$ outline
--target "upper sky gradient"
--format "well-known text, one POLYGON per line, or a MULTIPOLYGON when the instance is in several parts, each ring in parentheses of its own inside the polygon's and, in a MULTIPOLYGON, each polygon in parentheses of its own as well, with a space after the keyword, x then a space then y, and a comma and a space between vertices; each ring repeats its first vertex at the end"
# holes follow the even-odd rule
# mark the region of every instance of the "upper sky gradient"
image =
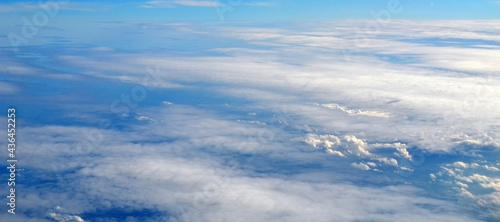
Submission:
MULTIPOLYGON (((60 1, 61 13, 74 19, 85 18, 116 21, 131 20, 257 20, 320 20, 343 19, 372 19, 388 15, 392 18, 401 19, 500 19, 500 1, 490 0, 461 1, 441 0, 378 0, 374 1, 356 0, 335 0, 313 1, 291 0, 256 1, 230 0, 170 0, 138 1, 68 1, 60 1)), ((38 2, 3 1, 0 5, 0 11, 4 20, 14 13, 23 13, 30 10, 38 10, 38 2)))

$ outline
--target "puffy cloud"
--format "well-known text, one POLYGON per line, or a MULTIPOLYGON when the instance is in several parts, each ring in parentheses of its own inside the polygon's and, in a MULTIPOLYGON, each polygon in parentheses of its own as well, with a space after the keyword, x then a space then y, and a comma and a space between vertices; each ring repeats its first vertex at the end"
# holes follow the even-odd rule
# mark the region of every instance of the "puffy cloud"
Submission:
POLYGON ((495 172, 500 171, 500 169, 496 168, 498 167, 492 166, 484 165, 484 168, 488 170, 493 171, 495 172))
POLYGON ((493 178, 483 175, 478 174, 474 174, 468 177, 468 178, 479 183, 482 187, 487 188, 491 188, 497 191, 500 191, 500 178, 493 178))
POLYGON ((304 142, 316 148, 321 145, 328 149, 332 148, 332 146, 341 144, 341 142, 339 138, 333 135, 323 135, 307 134, 305 138, 304 137, 304 142))
POLYGON ((469 166, 469 165, 463 162, 459 161, 458 161, 454 163, 453 162, 453 166, 460 168, 468 168, 469 166))
POLYGON ((376 158, 376 160, 377 160, 388 165, 397 167, 398 165, 398 163, 396 159, 392 158, 376 158))
POLYGON ((387 118, 391 115, 385 112, 384 112, 369 110, 353 110, 341 105, 333 103, 329 103, 331 104, 321 104, 321 106, 331 109, 338 110, 340 110, 350 115, 359 115, 375 117, 380 117, 387 118))
MULTIPOLYGON (((60 213, 52 212, 48 214, 48 217, 56 221, 61 222, 86 222, 79 216, 75 215, 71 215, 63 213, 60 213)), ((57 212, 58 211, 62 210, 62 208, 58 206, 56 208, 57 212)))
POLYGON ((367 144, 362 140, 353 135, 348 135, 344 136, 345 141, 346 141, 351 143, 347 146, 351 149, 348 150, 348 152, 353 152, 355 155, 360 156, 369 156, 372 154, 366 149, 367 145, 366 147, 367 144))
POLYGON ((310 133, 305 136, 306 137, 302 140, 306 143, 316 148, 323 147, 329 154, 336 154, 340 156, 344 156, 345 155, 350 154, 358 156, 369 156, 373 155, 367 150, 367 144, 362 140, 353 135, 345 135, 344 137, 340 138, 336 136, 332 135, 318 135, 310 133))
POLYGON ((396 148, 399 153, 399 155, 409 160, 412 160, 413 158, 409 153, 407 149, 406 150, 406 145, 399 143, 397 143, 397 147, 396 148))
POLYGON ((436 174, 431 174, 432 181, 439 181, 446 184, 452 184, 448 182, 453 179, 456 186, 452 188, 454 189, 460 197, 465 198, 468 202, 472 201, 474 207, 481 209, 478 213, 483 218, 490 220, 495 220, 499 215, 497 210, 500 205, 500 198, 498 198, 500 194, 500 178, 496 177, 499 175, 487 175, 476 173, 481 170, 476 163, 469 164, 461 161, 457 161, 452 164, 443 164, 448 166, 452 166, 456 167, 453 169, 442 167, 442 171, 436 174), (452 177, 448 180, 446 176, 452 177))
POLYGON ((436 175, 431 173, 430 175, 429 173, 430 178, 433 180, 435 180, 437 178, 436 175))
POLYGON ((474 195, 467 190, 466 191, 465 187, 461 187, 459 190, 459 195, 463 197, 470 198, 474 198, 474 195))
POLYGON ((326 148, 326 152, 329 154, 336 155, 341 157, 345 157, 345 155, 341 152, 337 150, 327 149, 326 148))
POLYGON ((370 168, 367 164, 363 163, 352 163, 351 166, 353 166, 355 168, 362 170, 370 170, 370 168))

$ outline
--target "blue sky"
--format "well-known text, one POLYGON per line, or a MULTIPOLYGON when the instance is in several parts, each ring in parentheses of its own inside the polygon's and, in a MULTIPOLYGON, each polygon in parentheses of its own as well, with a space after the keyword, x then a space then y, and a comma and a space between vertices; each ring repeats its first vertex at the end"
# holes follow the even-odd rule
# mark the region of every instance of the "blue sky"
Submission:
MULTIPOLYGON (((63 8, 72 9, 62 15, 77 19, 97 19, 110 21, 117 20, 121 21, 126 20, 215 20, 221 19, 228 20, 320 20, 343 19, 373 19, 373 14, 389 9, 389 5, 400 6, 401 13, 391 13, 392 18, 408 19, 500 19, 500 2, 493 0, 463 1, 439 0, 390 0, 381 1, 343 0, 308 1, 292 0, 254 1, 204 0, 200 1, 190 0, 159 0, 157 1, 87 1, 83 2, 75 1, 68 1, 68 5, 63 8), (223 17, 218 16, 223 12, 223 17)), ((2 11, 32 10, 34 8, 25 5, 36 5, 36 2, 28 2, 8 1, 1 4, 2 11)))

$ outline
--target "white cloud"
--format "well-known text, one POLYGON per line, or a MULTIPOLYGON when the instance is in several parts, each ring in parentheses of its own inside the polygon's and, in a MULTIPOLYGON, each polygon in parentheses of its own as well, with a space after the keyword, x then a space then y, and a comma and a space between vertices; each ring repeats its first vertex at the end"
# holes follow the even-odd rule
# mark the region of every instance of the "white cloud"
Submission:
POLYGON ((13 94, 17 92, 18 92, 19 88, 14 85, 9 83, 3 82, 0 81, 0 94, 13 94))
POLYGON ((437 178, 436 175, 431 173, 430 175, 429 175, 432 180, 435 180, 437 178))
POLYGON ((474 174, 468 177, 470 179, 477 182, 484 188, 491 188, 497 191, 500 191, 500 178, 493 178, 483 175, 478 174, 474 174))
POLYGON ((396 148, 398 152, 398 155, 403 157, 411 161, 413 158, 409 153, 407 149, 406 150, 406 145, 400 143, 396 143, 397 147, 396 148))
POLYGON ((413 172, 414 170, 408 167, 404 166, 400 167, 400 169, 406 171, 413 172))
POLYGON ((479 169, 476 163, 469 164, 461 161, 458 161, 452 164, 446 164, 444 165, 457 167, 454 169, 450 169, 442 166, 442 171, 436 174, 431 174, 432 181, 439 181, 446 184, 453 180, 456 185, 452 190, 455 190, 460 197, 465 198, 467 202, 473 201, 471 204, 475 207, 482 209, 478 213, 484 218, 488 218, 488 220, 494 220, 500 216, 497 210, 500 205, 500 178, 496 177, 499 175, 486 175, 478 173, 479 169), (452 177, 448 180, 446 176, 452 177), (439 176, 442 179, 436 180, 439 176))
POLYGON ((353 135, 345 135, 344 137, 340 138, 334 135, 317 135, 312 133, 308 133, 303 139, 293 139, 296 140, 301 140, 315 148, 323 148, 328 153, 337 155, 341 156, 345 156, 346 154, 360 156, 369 156, 373 155, 367 150, 367 144, 362 140, 353 135))
MULTIPOLYGON (((398 221, 408 218, 420 220, 425 218, 440 221, 446 218, 458 221, 474 221, 474 219, 459 213, 457 206, 444 201, 423 197, 420 189, 410 186, 365 187, 339 182, 327 183, 309 181, 284 175, 278 176, 273 173, 255 173, 236 158, 227 158, 235 155, 224 156, 222 150, 228 148, 245 154, 245 150, 234 149, 230 143, 221 143, 220 155, 202 151, 210 142, 189 143, 185 141, 205 140, 232 133, 226 140, 237 139, 239 134, 258 134, 257 128, 248 128, 245 123, 227 121, 219 116, 195 109, 177 105, 162 108, 161 115, 165 121, 164 126, 151 125, 135 128, 128 132, 77 127, 49 126, 23 129, 26 136, 19 137, 25 148, 19 154, 27 161, 25 167, 37 169, 37 174, 31 179, 44 178, 56 178, 59 182, 56 187, 26 187, 19 201, 27 201, 26 209, 34 212, 47 209, 49 217, 59 221, 93 221, 77 215, 88 215, 110 209, 136 209, 149 210, 161 213, 151 215, 153 220, 178 219, 197 221, 220 221, 224 219, 231 221, 275 221, 279 220, 296 221, 306 221, 313 216, 316 221, 330 221, 332 217, 345 221, 355 221, 373 219, 388 221, 398 221), (74 150, 78 143, 86 140, 84 131, 103 132, 102 140, 90 140, 91 143, 102 144, 91 149, 89 153, 79 153, 74 150), (65 167, 55 171, 45 162, 49 158, 65 167), (152 139, 158 139, 159 134, 164 139, 172 136, 181 141, 145 142, 152 139), (437 211, 422 206, 433 206, 437 211), (45 144, 33 145, 43 140, 45 144)), ((276 144, 272 146, 287 159, 297 158, 289 147, 286 153, 276 144)), ((352 167, 368 170, 376 163, 370 162, 352 163, 352 167)), ((306 161, 307 153, 299 152, 297 161, 306 161)), ((362 143, 358 138, 350 137, 351 141, 362 143)), ((265 162, 264 168, 273 164, 265 162)), ((333 137, 322 137, 329 140, 333 137)), ((95 135, 91 138, 100 138, 95 135)))
POLYGON ((53 213, 49 213, 48 216, 56 221, 61 222, 86 222, 79 216, 75 215, 71 215, 59 213, 57 213, 51 212, 53 213))
POLYGON ((493 171, 495 172, 500 171, 500 169, 496 168, 498 167, 492 166, 484 165, 484 168, 488 170, 493 171))
POLYGON ((268 124, 258 121, 253 121, 243 120, 239 120, 237 121, 245 123, 256 124, 265 126, 268 124))
POLYGON ((340 110, 351 115, 359 115, 375 117, 379 117, 386 118, 390 117, 390 114, 385 112, 376 111, 368 110, 353 110, 348 108, 344 106, 340 106, 339 104, 331 103, 327 104, 321 104, 321 106, 331 109, 338 110, 340 110))
POLYGON ((474 195, 468 191, 468 190, 463 187, 461 187, 459 191, 459 195, 463 197, 470 198, 474 198, 474 195))
POLYGON ((370 170, 370 168, 367 164, 363 163, 351 163, 351 167, 352 166, 355 168, 362 170, 370 170))
POLYGON ((468 168, 469 166, 469 165, 463 162, 459 161, 456 162, 452 165, 459 168, 468 168))
POLYGON ((397 160, 396 160, 393 158, 374 158, 377 160, 388 165, 396 167, 398 166, 398 164, 397 160))
MULTIPOLYGON (((491 129, 493 120, 498 118, 494 95, 500 93, 494 86, 499 82, 494 76, 487 82, 482 76, 464 77, 458 72, 435 70, 426 67, 402 65, 378 61, 376 58, 360 57, 357 64, 341 60, 337 63, 327 63, 327 59, 318 49, 305 47, 304 52, 316 58, 315 60, 290 58, 290 63, 281 62, 282 56, 290 53, 290 48, 279 48, 267 54, 244 49, 233 48, 225 50, 230 55, 222 57, 211 57, 207 56, 191 57, 134 56, 128 60, 127 65, 116 67, 112 65, 114 61, 91 61, 87 58, 64 58, 66 62, 77 61, 77 66, 90 66, 98 70, 131 73, 126 81, 140 81, 141 77, 134 77, 132 73, 140 73, 143 67, 161 63, 166 70, 161 76, 168 82, 172 80, 185 82, 198 81, 229 85, 229 90, 219 90, 221 92, 258 101, 260 106, 273 107, 277 100, 287 107, 297 107, 302 106, 302 110, 309 109, 308 113, 290 108, 291 112, 328 130, 358 131, 362 130, 374 137, 380 137, 381 132, 386 132, 385 136, 409 141, 414 145, 428 149, 447 151, 458 142, 476 142, 483 145, 494 143, 496 137, 489 139, 479 132, 491 129), (306 99, 314 101, 322 100, 328 95, 334 103, 322 103, 323 105, 353 116, 337 118, 335 113, 322 112, 307 105, 294 102, 306 99), (469 131, 465 134, 470 136, 477 134, 476 138, 456 137, 458 132, 464 132, 465 128, 469 131), (309 98, 299 98, 290 92, 303 91, 309 98), (358 119, 363 116, 368 117, 384 117, 379 120, 358 119), (476 132, 471 131, 470 124, 475 126, 476 132), (373 127, 366 127, 368 120, 373 127), (344 73, 356 73, 346 77, 344 73), (432 118, 436 121, 420 121, 432 118), (310 111, 313 111, 319 115, 311 115, 310 111), (235 86, 245 85, 244 89, 235 86), (297 68, 293 63, 301 64, 297 68), (376 76, 372 73, 381 73, 376 76), (360 107, 355 109, 349 107, 360 107)), ((220 33, 245 33, 251 29, 235 28, 220 33)), ((270 30, 271 34, 278 36, 287 36, 286 30, 270 30)), ((264 41, 279 42, 271 37, 266 37, 264 41)), ((415 47, 406 42, 403 47, 415 47)), ((429 47, 433 52, 441 49, 429 47)), ((122 54, 121 59, 130 57, 122 54)))
POLYGON ((344 138, 346 141, 352 143, 347 146, 351 149, 349 149, 350 152, 354 152, 355 155, 360 156, 371 156, 371 153, 366 149, 367 145, 363 140, 357 138, 356 136, 352 135, 348 135, 344 136, 344 138))
POLYGON ((329 149, 333 147, 332 146, 341 144, 341 142, 339 138, 333 135, 323 135, 307 134, 305 139, 304 140, 306 143, 314 147, 315 148, 320 148, 317 146, 321 145, 325 146, 324 147, 329 149))
MULTIPOLYGON (((418 173, 415 153, 423 149, 430 155, 440 151, 449 154, 469 151, 464 155, 477 156, 474 150, 459 149, 461 145, 500 147, 497 121, 500 116, 498 101, 500 79, 497 74, 498 48, 492 47, 439 46, 412 42, 407 40, 445 35, 464 39, 499 40, 496 31, 496 22, 449 23, 445 22, 414 24, 398 21, 387 27, 387 36, 369 35, 370 47, 357 46, 348 30, 360 23, 354 22, 324 28, 325 24, 316 24, 303 29, 239 27, 199 26, 192 24, 178 24, 188 32, 212 38, 230 38, 247 43, 249 48, 217 48, 210 51, 224 54, 167 55, 162 53, 125 53, 119 50, 102 50, 96 55, 65 53, 53 59, 90 77, 106 78, 129 83, 142 84, 146 67, 161 64, 163 71, 157 75, 163 80, 162 90, 182 87, 186 90, 203 88, 217 93, 250 101, 250 105, 232 104, 224 108, 241 111, 245 116, 220 114, 220 110, 204 110, 162 102, 168 106, 141 109, 141 114, 132 114, 139 120, 163 120, 162 124, 134 126, 130 133, 102 129, 102 140, 89 140, 80 130, 92 130, 84 127, 43 126, 23 129, 28 137, 19 137, 25 144, 26 166, 44 172, 52 170, 46 163, 47 159, 64 164, 55 171, 61 173, 64 179, 77 179, 67 186, 68 194, 80 189, 74 215, 95 210, 93 206, 89 206, 87 196, 104 200, 101 206, 135 207, 139 205, 150 209, 196 220, 215 221, 225 218, 232 221, 257 215, 260 221, 279 219, 301 221, 314 217, 319 221, 329 221, 333 216, 343 221, 369 220, 398 221, 409 219, 438 221, 445 220, 471 221, 472 219, 456 213, 454 204, 423 197, 413 186, 393 186, 370 188, 325 181, 320 175, 333 174, 340 177, 336 169, 353 168, 377 171, 374 180, 390 172, 418 173), (280 164, 287 161, 299 164, 320 164, 328 172, 305 172, 296 177, 288 177, 280 164), (259 118, 277 110, 285 110, 287 118, 271 124, 259 118), (256 156, 250 164, 227 169, 227 159, 238 161, 246 156, 256 156), (300 141, 334 156, 323 155, 300 146, 300 141), (408 61, 390 62, 409 55, 413 58, 408 61), (87 141, 92 149, 84 149, 79 141, 87 141), (312 178, 323 181, 316 183, 296 178, 312 178), (258 111, 259 115, 248 117, 250 111, 258 111), (202 194, 199 204, 192 202, 202 194), (430 28, 432 32, 425 33, 421 30, 430 28), (256 51, 253 46, 267 49, 256 51), (439 210, 431 210, 423 206, 430 206, 439 210), (175 211, 178 205, 186 207, 175 211)), ((498 207, 498 178, 471 170, 496 171, 493 163, 467 163, 458 161, 443 166, 442 171, 429 175, 434 182, 444 181, 457 187, 458 195, 475 200, 478 206, 498 207), (484 196, 475 189, 496 191, 484 196)), ((2 63, 7 73, 45 76, 45 70, 31 65, 5 59, 2 63)), ((145 7, 173 7, 180 6, 213 7, 213 1, 150 1, 145 7)), ((45 207, 58 198, 66 205, 71 205, 73 197, 43 194, 23 197, 45 207)), ((164 27, 159 24, 145 23, 140 26, 164 27)), ((354 183, 358 178, 354 174, 346 183, 354 183)), ((407 182, 412 179, 408 176, 402 179, 407 182)))
POLYGON ((345 155, 341 152, 337 150, 327 149, 326 150, 326 151, 328 154, 340 156, 341 157, 345 157, 345 155))

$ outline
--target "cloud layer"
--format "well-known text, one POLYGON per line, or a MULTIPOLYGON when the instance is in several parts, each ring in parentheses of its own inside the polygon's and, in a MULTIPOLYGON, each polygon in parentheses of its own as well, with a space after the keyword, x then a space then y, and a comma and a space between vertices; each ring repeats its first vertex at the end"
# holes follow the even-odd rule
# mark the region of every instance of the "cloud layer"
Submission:
MULTIPOLYGON (((22 47, 23 58, 14 56, 14 52, 2 51, 2 94, 9 95, 6 102, 19 104, 20 110, 32 111, 33 118, 22 116, 25 125, 19 133, 19 156, 23 158, 21 177, 25 182, 19 197, 24 212, 11 221, 147 221, 365 221, 466 221, 498 219, 499 163, 495 158, 500 146, 498 98, 500 78, 497 67, 500 47, 499 30, 496 21, 450 21, 430 22, 394 21, 379 23, 380 30, 362 30, 374 21, 357 21, 281 24, 250 24, 246 23, 200 24, 181 22, 156 22, 97 24, 101 29, 85 40, 68 34, 62 37, 69 42, 50 49, 34 46, 39 52, 35 55, 22 47), (130 43, 112 38, 113 46, 94 43, 113 32, 128 33, 133 30, 133 38, 150 40, 140 50, 127 48, 130 43), (53 114, 54 121, 47 123, 33 115, 40 112, 53 114), (202 40, 202 47, 192 43, 202 40), (163 47, 150 49, 149 44, 163 47), (176 52, 175 46, 186 50, 176 52)), ((151 1, 143 7, 213 6, 211 1, 151 1)), ((39 37, 51 35, 50 30, 39 37)))

